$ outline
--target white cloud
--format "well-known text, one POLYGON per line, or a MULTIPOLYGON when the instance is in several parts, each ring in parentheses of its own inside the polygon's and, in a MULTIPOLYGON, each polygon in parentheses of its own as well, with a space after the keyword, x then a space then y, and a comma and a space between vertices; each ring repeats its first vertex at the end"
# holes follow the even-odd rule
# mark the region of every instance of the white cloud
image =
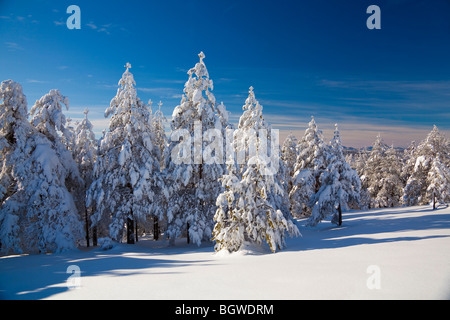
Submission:
POLYGON ((27 79, 27 82, 30 83, 37 83, 41 84, 44 83, 49 83, 46 81, 44 81, 32 79, 27 79))
POLYGON ((85 25, 94 30, 98 29, 98 27, 92 22, 89 23, 85 25))
POLYGON ((24 50, 18 43, 14 42, 4 42, 5 46, 9 49, 7 50, 11 51, 24 50))

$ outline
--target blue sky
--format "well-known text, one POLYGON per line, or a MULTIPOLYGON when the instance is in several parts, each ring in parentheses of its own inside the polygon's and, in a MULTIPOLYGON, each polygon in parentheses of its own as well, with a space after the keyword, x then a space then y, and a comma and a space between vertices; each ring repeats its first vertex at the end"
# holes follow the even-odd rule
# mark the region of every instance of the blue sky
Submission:
POLYGON ((412 140, 421 140, 436 125, 450 137, 450 2, 446 0, 420 1, 392 0, 384 1, 316 0, 300 1, 270 0, 126 1, 90 1, 0 0, 0 80, 12 79, 22 83, 30 108, 36 100, 55 87, 70 99, 69 117, 80 119, 85 106, 91 110, 90 116, 99 134, 109 121, 103 118, 103 113, 114 95, 126 62, 131 62, 140 98, 163 102, 163 112, 169 117, 180 100, 188 69, 196 64, 200 50, 206 54, 205 63, 213 80, 216 99, 224 102, 236 123, 251 85, 255 88, 257 98, 263 106, 266 119, 282 132, 282 137, 292 131, 300 139, 312 114, 329 140, 335 122, 339 122, 344 144, 357 147, 371 145, 380 132, 387 143, 405 147, 412 140), (377 4, 381 10, 381 30, 369 30, 366 26, 367 6, 377 4), (66 8, 73 3, 81 8, 81 30, 68 30, 66 8))

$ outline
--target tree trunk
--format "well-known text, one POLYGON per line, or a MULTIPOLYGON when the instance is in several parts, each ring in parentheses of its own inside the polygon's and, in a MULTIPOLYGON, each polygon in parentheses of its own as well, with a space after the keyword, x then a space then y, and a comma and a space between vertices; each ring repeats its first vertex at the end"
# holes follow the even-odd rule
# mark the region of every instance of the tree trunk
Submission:
POLYGON ((89 223, 88 214, 88 210, 85 205, 84 208, 85 206, 85 223, 86 239, 87 247, 90 247, 89 229, 89 223))
POLYGON ((341 205, 339 202, 338 211, 339 216, 338 225, 341 226, 342 224, 342 212, 341 205))
POLYGON ((187 225, 187 244, 190 244, 190 240, 189 229, 190 226, 188 222, 187 225))
POLYGON ((156 217, 154 217, 153 232, 154 239, 156 242, 159 238, 159 234, 160 232, 159 229, 159 225, 158 218, 156 217))
POLYGON ((433 192, 433 210, 437 209, 436 208, 436 199, 435 192, 433 192))
POLYGON ((98 245, 97 240, 97 228, 95 225, 93 228, 93 246, 97 246, 98 245))
POLYGON ((138 240, 138 224, 136 220, 135 225, 135 241, 137 244, 138 240))
POLYGON ((133 244, 135 243, 134 238, 134 221, 130 218, 128 216, 127 221, 127 244, 133 244))

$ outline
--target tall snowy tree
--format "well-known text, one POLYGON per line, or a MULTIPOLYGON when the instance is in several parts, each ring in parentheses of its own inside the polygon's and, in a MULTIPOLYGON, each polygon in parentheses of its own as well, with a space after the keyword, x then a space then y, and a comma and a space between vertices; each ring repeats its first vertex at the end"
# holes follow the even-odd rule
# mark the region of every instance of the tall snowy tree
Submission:
POLYGON ((105 117, 111 116, 109 127, 100 141, 97 160, 94 170, 94 180, 88 192, 87 205, 96 205, 96 212, 92 217, 93 227, 104 219, 109 220, 109 236, 116 241, 121 241, 125 224, 127 243, 131 244, 135 242, 134 228, 136 221, 142 220, 151 214, 154 195, 153 178, 155 172, 159 172, 159 153, 155 145, 155 140, 151 126, 151 113, 148 107, 137 96, 134 78, 130 71, 131 65, 127 62, 125 71, 120 81, 116 96, 111 100, 110 107, 105 110, 105 117))
POLYGON ((450 183, 448 172, 450 153, 448 142, 446 138, 441 134, 435 125, 432 130, 422 142, 417 146, 412 155, 410 161, 414 166, 404 189, 403 204, 408 206, 415 205, 424 205, 432 202, 435 209, 436 201, 445 202, 450 201, 448 198, 448 191, 450 183))
POLYGON ((294 135, 290 134, 285 140, 281 149, 281 159, 284 163, 286 170, 285 180, 287 185, 287 194, 289 194, 293 187, 293 179, 295 166, 297 159, 298 154, 297 153, 297 139, 294 135))
MULTIPOLYGON (((169 203, 168 204, 169 195, 166 183, 168 182, 162 173, 155 175, 154 183, 156 190, 154 199, 153 214, 153 236, 154 240, 159 240, 159 236, 161 232, 161 223, 164 219, 169 203)), ((164 169, 166 163, 168 148, 168 139, 165 130, 165 125, 167 121, 161 109, 162 104, 161 100, 158 104, 158 109, 153 113, 152 120, 152 128, 155 138, 155 145, 158 149, 160 158, 160 170, 164 169)), ((148 103, 150 109, 152 106, 152 102, 151 99, 148 103)))
POLYGON ((313 226, 317 225, 320 221, 330 215, 332 216, 332 222, 340 226, 342 223, 342 210, 348 210, 351 203, 359 205, 361 182, 356 170, 352 169, 345 159, 342 146, 340 135, 337 124, 336 125, 334 136, 330 143, 330 154, 327 160, 328 166, 320 175, 320 189, 311 197, 310 204, 312 208, 312 213, 307 222, 308 225, 313 226))
POLYGON ((362 173, 361 179, 363 187, 369 192, 371 200, 370 203, 370 208, 377 208, 384 207, 385 201, 379 201, 378 194, 383 187, 384 176, 385 174, 384 169, 385 158, 388 147, 384 142, 381 136, 382 135, 378 135, 375 141, 371 151, 365 165, 364 169, 362 173))
MULTIPOLYGON (((162 168, 165 162, 164 160, 166 156, 168 140, 167 136, 165 132, 165 124, 167 121, 161 109, 162 104, 161 100, 158 104, 158 109, 153 113, 152 122, 152 127, 155 135, 156 143, 160 153, 161 157, 160 167, 162 168)), ((150 99, 149 104, 151 108, 151 101, 150 99)))
POLYGON ((433 205, 433 210, 437 209, 436 203, 447 203, 450 199, 450 170, 448 164, 443 163, 443 158, 438 151, 432 162, 427 178, 427 197, 432 199, 433 205))
POLYGON ((403 184, 401 178, 402 172, 402 164, 398 155, 396 151, 393 146, 386 150, 385 154, 381 161, 382 172, 381 179, 378 183, 381 187, 376 195, 374 201, 377 207, 398 207, 401 203, 401 199, 403 192, 403 184))
POLYGON ((71 194, 67 187, 79 179, 79 174, 70 152, 66 149, 58 132, 65 132, 65 120, 60 104, 62 100, 67 107, 68 101, 57 90, 53 90, 36 102, 32 109, 32 122, 36 127, 31 126, 25 121, 26 111, 26 100, 20 85, 11 81, 2 82, 0 91, 3 101, 1 110, 11 129, 8 140, 11 153, 5 157, 4 167, 10 173, 12 185, 9 185, 7 197, 3 197, 0 213, 0 232, 3 252, 58 252, 74 248, 83 235, 82 226, 71 194))
POLYGON ((271 134, 271 126, 265 122, 262 113, 262 107, 256 99, 252 87, 250 87, 249 95, 243 108, 244 112, 239 121, 239 127, 234 133, 234 147, 236 152, 237 168, 234 164, 232 157, 228 162, 229 173, 222 178, 225 190, 217 199, 218 208, 215 217, 214 240, 216 240, 216 250, 237 251, 245 241, 257 243, 267 242, 273 252, 284 247, 286 234, 293 236, 299 235, 299 231, 292 221, 286 201, 286 190, 281 186, 279 177, 284 175, 283 163, 279 158, 280 152, 275 135, 271 134), (268 149, 271 149, 271 153, 268 157, 268 149))
MULTIPOLYGON (((89 247, 90 221, 90 212, 92 208, 88 208, 86 205, 86 194, 89 187, 92 183, 94 178, 94 166, 97 159, 97 141, 93 129, 93 125, 88 119, 88 110, 84 110, 85 117, 77 126, 74 131, 73 153, 74 159, 78 165, 78 168, 83 182, 80 188, 79 187, 76 194, 77 202, 77 206, 84 216, 86 239, 87 246, 89 247)), ((95 231, 93 235, 94 246, 97 244, 95 231)))
POLYGON ((22 231, 20 227, 21 220, 26 218, 24 205, 17 196, 18 188, 18 184, 21 178, 17 176, 17 168, 21 166, 26 160, 25 148, 27 139, 34 131, 27 119, 27 101, 21 85, 11 80, 6 80, 1 83, 0 88, 0 159, 1 163, 0 180, 0 250, 4 253, 14 252, 19 253, 23 252, 21 240, 22 231))
POLYGON ((168 157, 166 163, 166 176, 168 180, 167 184, 171 186, 171 204, 167 211, 168 225, 168 234, 172 242, 186 230, 188 240, 200 245, 201 241, 210 240, 214 223, 213 219, 216 208, 216 199, 222 188, 218 180, 226 171, 224 160, 226 129, 231 127, 228 121, 228 112, 223 104, 217 104, 213 92, 213 82, 210 78, 204 60, 205 56, 202 51, 199 55, 200 60, 194 67, 188 71, 189 78, 184 87, 184 94, 180 104, 174 109, 171 126, 172 132, 168 148, 168 157))
POLYGON ((264 168, 267 175, 274 175, 279 186, 283 192, 277 192, 270 190, 268 193, 269 201, 273 201, 277 209, 280 209, 287 218, 290 218, 289 201, 287 191, 288 185, 286 182, 286 168, 280 156, 281 152, 279 145, 279 132, 273 129, 269 123, 265 121, 262 113, 263 107, 256 98, 253 87, 250 87, 248 96, 243 107, 244 112, 240 118, 238 128, 233 134, 233 147, 236 155, 236 159, 241 176, 246 171, 250 160, 258 155, 260 161, 266 164, 264 168))
MULTIPOLYGON (((362 148, 358 153, 354 155, 354 162, 353 167, 357 172, 358 176, 361 177, 364 175, 364 172, 367 160, 369 156, 369 153, 366 148, 362 148)), ((363 210, 366 210, 370 208, 371 202, 370 194, 366 187, 362 182, 361 186, 360 199, 359 208, 363 210)))
POLYGON ((415 164, 414 154, 415 154, 417 147, 416 141, 412 141, 408 147, 404 150, 402 160, 402 167, 401 174, 402 186, 405 187, 408 180, 413 171, 415 164))
POLYGON ((318 128, 313 116, 304 135, 298 145, 298 153, 297 160, 295 165, 293 181, 293 187, 289 195, 291 206, 291 210, 294 216, 309 215, 311 214, 310 200, 313 195, 319 191, 321 185, 320 176, 327 166, 327 160, 329 151, 327 146, 323 141, 322 133, 318 128))

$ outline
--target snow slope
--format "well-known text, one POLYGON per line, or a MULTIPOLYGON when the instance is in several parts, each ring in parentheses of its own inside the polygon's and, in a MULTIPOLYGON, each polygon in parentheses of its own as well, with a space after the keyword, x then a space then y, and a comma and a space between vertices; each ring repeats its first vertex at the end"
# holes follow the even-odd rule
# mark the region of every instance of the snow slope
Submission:
POLYGON ((108 251, 102 251, 98 248, 87 251, 76 250, 57 255, 36 255, 0 257, 0 298, 9 299, 274 299, 450 299, 450 208, 442 208, 433 212, 429 206, 344 212, 342 227, 336 227, 326 220, 313 228, 303 227, 304 221, 297 221, 303 237, 288 240, 286 250, 272 254, 268 247, 258 248, 249 245, 236 254, 214 253, 213 244, 206 244, 199 248, 194 245, 186 245, 183 239, 179 240, 176 247, 168 247, 168 242, 144 240, 135 245, 119 245, 108 251), (68 289, 66 281, 71 274, 65 273, 70 265, 77 265, 81 270, 80 287, 76 289, 68 289), (378 283, 374 279, 379 281, 379 288, 369 289, 367 283, 378 283), (377 273, 367 273, 374 269, 377 273))

